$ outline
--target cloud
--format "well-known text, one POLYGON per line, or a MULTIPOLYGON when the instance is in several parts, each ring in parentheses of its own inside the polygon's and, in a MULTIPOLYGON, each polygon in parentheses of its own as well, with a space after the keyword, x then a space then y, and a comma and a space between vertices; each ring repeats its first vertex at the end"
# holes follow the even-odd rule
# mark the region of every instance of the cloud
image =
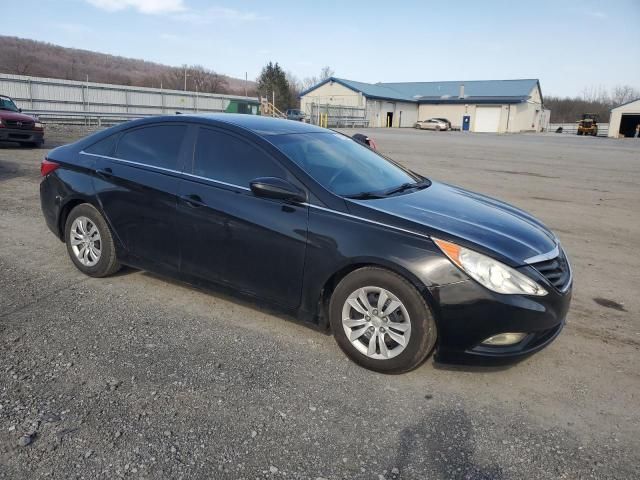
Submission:
POLYGON ((218 22, 225 21, 239 23, 251 22, 269 20, 270 17, 262 15, 256 12, 240 10, 224 7, 211 7, 200 11, 187 7, 184 0, 84 0, 88 3, 98 8, 108 11, 113 12, 131 9, 135 10, 142 14, 163 15, 167 15, 172 19, 186 22, 198 25, 206 25, 218 22))
POLYGON ((223 7, 211 7, 201 12, 189 11, 179 14, 174 18, 196 24, 209 24, 218 21, 247 22, 261 21, 270 19, 271 18, 251 11, 244 11, 223 7))
POLYGON ((145 14, 162 14, 183 12, 187 10, 183 0, 85 0, 90 4, 98 8, 112 12, 119 11, 131 8, 145 14))

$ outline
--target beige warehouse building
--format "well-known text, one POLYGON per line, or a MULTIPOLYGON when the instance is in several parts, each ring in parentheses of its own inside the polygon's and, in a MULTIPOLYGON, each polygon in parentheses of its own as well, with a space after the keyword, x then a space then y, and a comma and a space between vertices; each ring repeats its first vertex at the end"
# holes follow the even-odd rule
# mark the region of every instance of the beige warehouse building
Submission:
POLYGON ((615 138, 633 137, 637 126, 640 125, 640 99, 639 99, 623 104, 611 110, 609 125, 608 136, 615 138))
POLYGON ((413 127, 416 121, 432 118, 447 118, 453 127, 474 132, 538 132, 546 129, 549 119, 549 111, 544 109, 540 84, 538 79, 511 80, 428 82, 380 83, 372 84, 331 77, 301 93, 301 107, 315 123, 324 110, 337 117, 341 115, 355 119, 362 116, 371 127, 413 127))

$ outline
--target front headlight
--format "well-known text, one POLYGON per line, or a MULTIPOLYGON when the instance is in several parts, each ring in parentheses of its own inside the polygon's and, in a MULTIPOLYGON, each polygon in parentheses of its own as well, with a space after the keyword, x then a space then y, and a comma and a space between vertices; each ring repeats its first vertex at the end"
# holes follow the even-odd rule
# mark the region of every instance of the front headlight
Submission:
POLYGON ((34 128, 39 129, 43 128, 43 124, 40 122, 35 122, 34 124, 34 128))
POLYGON ((544 288, 526 276, 512 268, 487 256, 453 243, 438 239, 432 238, 435 243, 452 262, 480 284, 492 291, 503 294, 521 294, 543 296, 548 293, 544 288))

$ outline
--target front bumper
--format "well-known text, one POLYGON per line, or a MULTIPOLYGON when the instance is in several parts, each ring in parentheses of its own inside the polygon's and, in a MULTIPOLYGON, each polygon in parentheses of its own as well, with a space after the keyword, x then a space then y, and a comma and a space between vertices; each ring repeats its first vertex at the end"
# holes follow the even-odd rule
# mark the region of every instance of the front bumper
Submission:
POLYGON ((450 363, 508 363, 532 354, 542 349, 554 340, 563 328, 570 303, 572 290, 571 286, 563 293, 551 289, 547 295, 541 297, 520 295, 503 295, 492 292, 471 279, 456 283, 432 288, 429 292, 437 305, 439 340, 436 356, 437 360, 450 363), (506 332, 520 332, 528 334, 519 342, 508 346, 490 346, 481 344, 486 338, 506 332))
POLYGON ((38 130, 18 129, 2 127, 4 128, 0 128, 0 141, 9 142, 29 143, 38 144, 44 144, 44 130, 38 130))

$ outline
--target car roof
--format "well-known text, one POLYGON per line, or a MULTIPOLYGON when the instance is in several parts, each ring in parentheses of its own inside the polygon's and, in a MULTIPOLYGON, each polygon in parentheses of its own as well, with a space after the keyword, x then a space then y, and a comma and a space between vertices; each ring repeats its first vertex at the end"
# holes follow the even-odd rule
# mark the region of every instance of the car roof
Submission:
POLYGON ((173 120, 185 120, 191 118, 209 120, 225 123, 249 130, 262 136, 288 134, 311 133, 328 133, 329 130, 305 123, 257 115, 221 113, 219 114, 181 115, 177 118, 172 116, 173 120))
POLYGON ((224 124, 249 132, 262 137, 277 135, 311 133, 335 133, 330 130, 301 122, 249 114, 214 113, 210 114, 187 114, 152 116, 128 121, 97 132, 81 139, 74 143, 80 150, 109 136, 131 129, 146 126, 159 125, 164 123, 183 122, 192 122, 214 126, 224 124))

